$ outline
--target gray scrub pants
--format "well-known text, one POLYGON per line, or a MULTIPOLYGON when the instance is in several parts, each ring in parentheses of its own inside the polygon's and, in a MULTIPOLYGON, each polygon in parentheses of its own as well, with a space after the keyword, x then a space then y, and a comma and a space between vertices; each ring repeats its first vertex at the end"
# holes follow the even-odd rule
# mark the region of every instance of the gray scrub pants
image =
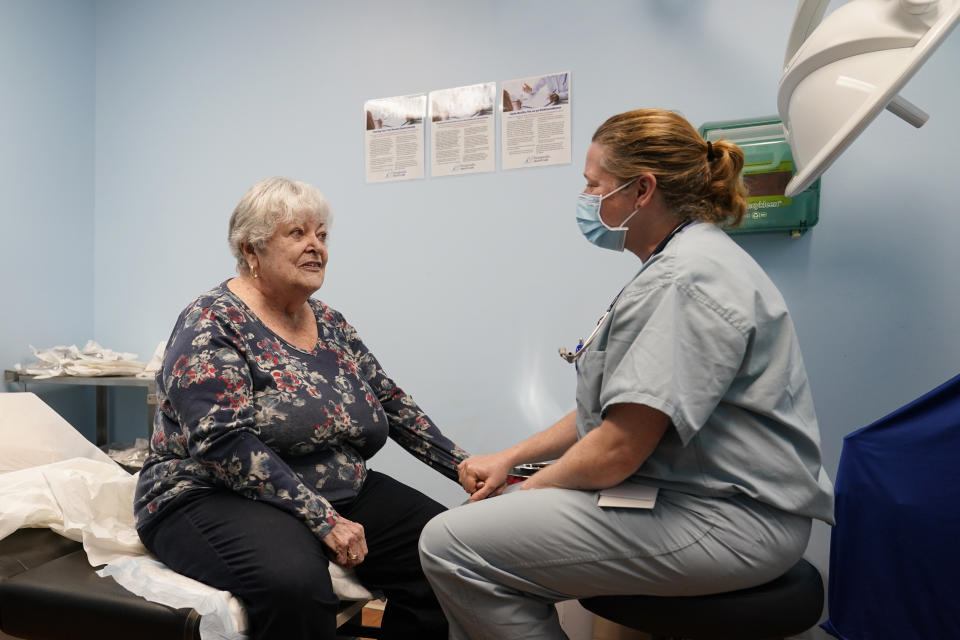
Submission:
POLYGON ((760 584, 781 575, 800 558, 808 543, 811 519, 789 514, 745 497, 709 498, 660 490, 654 510, 598 508, 596 492, 556 489, 513 491, 473 504, 463 505, 436 516, 424 527, 420 541, 420 557, 425 572, 448 618, 451 640, 510 640, 565 639, 553 603, 576 598, 611 594, 694 595, 734 590, 760 584))

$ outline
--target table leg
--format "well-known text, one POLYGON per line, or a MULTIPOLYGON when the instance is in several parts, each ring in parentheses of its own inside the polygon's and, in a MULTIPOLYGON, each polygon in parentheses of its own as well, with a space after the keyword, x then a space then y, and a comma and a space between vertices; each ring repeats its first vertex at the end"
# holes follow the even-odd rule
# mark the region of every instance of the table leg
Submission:
POLYGON ((107 390, 105 386, 98 386, 95 388, 96 392, 96 445, 101 446, 107 443, 107 400, 106 396, 107 390))
POLYGON ((157 401, 155 393, 151 393, 148 388, 147 397, 147 414, 146 418, 147 426, 147 437, 148 443, 152 438, 152 434, 155 412, 157 409, 157 401))

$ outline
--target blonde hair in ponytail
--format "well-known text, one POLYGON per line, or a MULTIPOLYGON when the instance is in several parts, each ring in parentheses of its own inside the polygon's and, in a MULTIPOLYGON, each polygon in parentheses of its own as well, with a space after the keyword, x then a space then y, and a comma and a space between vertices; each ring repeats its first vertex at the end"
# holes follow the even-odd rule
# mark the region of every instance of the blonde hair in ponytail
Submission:
POLYGON ((665 202, 678 218, 710 222, 729 227, 738 226, 747 210, 746 191, 741 178, 744 161, 743 151, 735 144, 725 140, 706 142, 686 119, 674 112, 661 109, 641 109, 612 116, 598 128, 591 140, 607 148, 603 156, 604 169, 624 181, 646 173, 654 175, 665 202))

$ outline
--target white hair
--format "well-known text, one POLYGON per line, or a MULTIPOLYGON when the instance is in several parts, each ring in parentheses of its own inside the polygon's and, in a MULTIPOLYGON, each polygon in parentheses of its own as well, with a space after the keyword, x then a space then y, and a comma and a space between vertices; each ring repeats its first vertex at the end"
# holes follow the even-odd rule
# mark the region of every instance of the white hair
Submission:
POLYGON ((231 250, 237 261, 237 269, 242 272, 247 266, 242 249, 249 244, 261 250, 280 224, 291 221, 295 216, 306 211, 316 214, 328 229, 332 222, 332 215, 329 205, 317 188, 309 184, 282 177, 273 177, 258 181, 244 195, 232 213, 229 224, 228 240, 231 250))

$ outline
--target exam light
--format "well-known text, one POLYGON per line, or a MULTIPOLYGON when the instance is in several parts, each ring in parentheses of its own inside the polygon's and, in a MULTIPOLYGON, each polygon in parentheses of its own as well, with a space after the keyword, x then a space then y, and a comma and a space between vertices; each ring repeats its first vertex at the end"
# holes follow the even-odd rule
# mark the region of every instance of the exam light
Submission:
POLYGON ((929 116, 924 112, 897 94, 960 20, 960 0, 852 0, 823 17, 830 0, 799 0, 787 48, 784 70, 778 90, 778 109, 794 159, 796 173, 786 186, 785 195, 792 198, 811 185, 874 119, 886 108, 915 127, 923 126, 929 116))

